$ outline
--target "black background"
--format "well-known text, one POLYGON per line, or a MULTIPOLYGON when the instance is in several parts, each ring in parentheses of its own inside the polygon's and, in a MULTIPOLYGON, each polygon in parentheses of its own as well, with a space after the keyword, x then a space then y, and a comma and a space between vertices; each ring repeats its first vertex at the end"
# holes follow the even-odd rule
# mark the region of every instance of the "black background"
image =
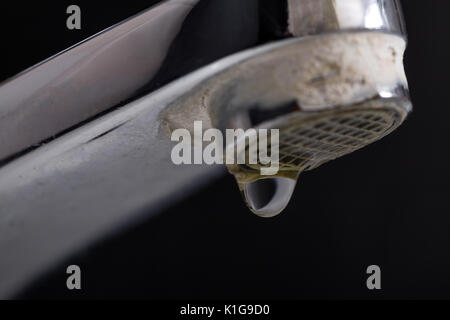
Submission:
MULTIPOLYGON (((409 35, 406 65, 415 110, 403 127, 387 138, 363 150, 308 173, 301 178, 292 202, 282 215, 274 219, 264 220, 252 215, 242 202, 232 177, 226 176, 156 218, 92 247, 72 258, 30 286, 20 297, 25 298, 129 298, 228 299, 251 298, 291 299, 306 298, 450 298, 450 171, 448 131, 450 119, 449 91, 450 37, 450 2, 442 0, 429 1, 405 0, 403 4, 409 35), (79 264, 83 271, 83 291, 76 293, 67 291, 65 269, 68 264, 79 264), (373 263, 382 267, 382 290, 373 292, 366 289, 366 268, 373 263)), ((82 31, 68 31, 65 26, 67 1, 60 1, 56 4, 17 1, 0 5, 1 58, 0 79, 4 79, 149 6, 151 1, 101 2, 75 1, 82 9, 82 31)))

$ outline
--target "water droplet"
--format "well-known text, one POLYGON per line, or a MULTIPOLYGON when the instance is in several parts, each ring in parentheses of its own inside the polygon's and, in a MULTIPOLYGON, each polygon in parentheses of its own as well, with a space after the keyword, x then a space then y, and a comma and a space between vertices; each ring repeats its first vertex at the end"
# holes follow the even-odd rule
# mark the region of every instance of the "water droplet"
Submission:
POLYGON ((249 170, 244 166, 236 166, 232 168, 229 167, 230 171, 235 177, 244 200, 247 205, 252 212, 261 217, 268 218, 277 216, 286 208, 290 201, 296 186, 299 175, 299 172, 290 171, 288 172, 281 172, 275 176, 263 176, 257 171, 249 170))
POLYGON ((290 178, 278 177, 273 178, 263 178, 246 184, 244 190, 242 191, 245 201, 252 212, 261 217, 265 217, 267 218, 279 215, 286 207, 289 203, 296 186, 297 181, 290 178))

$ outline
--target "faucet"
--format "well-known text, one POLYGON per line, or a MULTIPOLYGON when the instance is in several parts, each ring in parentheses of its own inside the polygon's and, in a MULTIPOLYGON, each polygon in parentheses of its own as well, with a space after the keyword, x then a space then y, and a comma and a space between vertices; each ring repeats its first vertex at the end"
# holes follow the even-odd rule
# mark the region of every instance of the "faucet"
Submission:
POLYGON ((170 133, 179 128, 191 129, 195 121, 202 120, 206 128, 279 129, 279 173, 269 178, 259 175, 261 164, 228 165, 228 170, 235 176, 240 192, 251 211, 262 217, 272 217, 280 213, 289 202, 301 174, 360 149, 388 135, 400 126, 412 109, 403 64, 403 56, 406 46, 406 32, 398 0, 167 0, 158 2, 145 11, 84 41, 0 84, 0 253, 0 297, 11 295, 65 256, 124 226, 161 211, 170 203, 222 173, 219 167, 193 166, 176 166, 170 161, 171 148, 170 133))

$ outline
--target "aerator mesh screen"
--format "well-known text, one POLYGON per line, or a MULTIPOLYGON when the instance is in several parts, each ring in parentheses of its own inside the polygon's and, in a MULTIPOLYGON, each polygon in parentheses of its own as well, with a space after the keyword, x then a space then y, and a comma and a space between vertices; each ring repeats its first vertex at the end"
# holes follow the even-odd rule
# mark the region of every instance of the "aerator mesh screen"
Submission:
MULTIPOLYGON (((384 137, 397 127, 403 119, 401 112, 396 108, 377 108, 375 109, 356 109, 337 112, 326 112, 318 113, 309 117, 292 117, 280 129, 280 171, 302 171, 314 169, 324 163, 346 155, 366 146, 384 137)), ((249 164, 249 168, 259 170, 262 166, 249 164)))

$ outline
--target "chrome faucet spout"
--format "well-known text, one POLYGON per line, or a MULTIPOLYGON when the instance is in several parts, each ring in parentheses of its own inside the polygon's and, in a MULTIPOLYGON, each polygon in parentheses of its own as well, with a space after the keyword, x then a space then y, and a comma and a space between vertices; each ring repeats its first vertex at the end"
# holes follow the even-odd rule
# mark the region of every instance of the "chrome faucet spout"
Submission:
POLYGON ((145 216, 153 215, 223 172, 216 166, 178 166, 171 160, 171 133, 177 129, 190 129, 195 121, 203 120, 207 129, 279 129, 279 171, 270 179, 261 176, 262 163, 227 165, 251 211, 262 217, 272 217, 282 212, 294 194, 295 183, 301 174, 374 143, 397 129, 412 109, 403 64, 406 36, 398 0, 166 0, 116 26, 112 27, 5 82, 0 87, 0 294, 0 298, 12 295, 67 255, 85 247, 106 235, 145 216))
POLYGON ((363 30, 387 32, 405 36, 398 0, 283 0, 279 1, 263 0, 166 0, 127 20, 102 32, 22 73, 0 85, 0 164, 15 156, 33 148, 109 110, 152 92, 185 75, 228 55, 247 49, 263 45, 273 41, 336 32, 363 30))

